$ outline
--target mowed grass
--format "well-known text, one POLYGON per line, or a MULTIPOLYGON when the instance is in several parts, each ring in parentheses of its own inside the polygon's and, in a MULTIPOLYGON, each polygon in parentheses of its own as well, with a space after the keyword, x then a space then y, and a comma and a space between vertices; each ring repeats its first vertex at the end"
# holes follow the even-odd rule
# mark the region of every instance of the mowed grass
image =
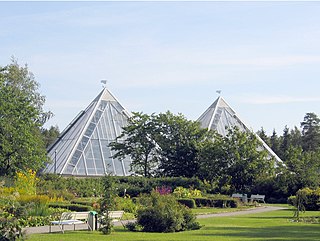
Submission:
MULTIPOLYGON (((154 233, 130 232, 120 227, 115 227, 115 231, 110 235, 103 235, 99 232, 77 231, 69 231, 64 234, 57 233, 45 234, 32 234, 28 240, 33 241, 80 241, 85 240, 106 241, 110 240, 121 241, 139 241, 168 240, 172 241, 177 240, 181 241, 190 240, 200 241, 205 240, 263 240, 301 240, 305 241, 314 240, 320 240, 320 224, 298 223, 292 221, 293 211, 288 209, 263 213, 229 217, 214 217, 206 219, 199 219, 199 221, 204 227, 199 230, 174 233, 154 233)), ((320 212, 306 212, 301 216, 320 216, 320 212)))

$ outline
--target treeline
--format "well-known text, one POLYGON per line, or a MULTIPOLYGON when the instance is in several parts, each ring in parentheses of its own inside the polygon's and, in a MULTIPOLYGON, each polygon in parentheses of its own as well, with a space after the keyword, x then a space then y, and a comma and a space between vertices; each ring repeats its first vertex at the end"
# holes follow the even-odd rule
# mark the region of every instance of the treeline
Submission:
POLYGON ((320 118, 314 113, 307 113, 301 123, 300 128, 296 127, 290 129, 286 126, 283 131, 282 135, 278 136, 275 130, 271 136, 267 136, 262 127, 257 133, 272 149, 282 160, 285 165, 275 178, 276 182, 274 185, 278 187, 279 191, 292 195, 294 195, 298 189, 307 187, 311 188, 315 188, 319 187, 320 183, 320 118))
POLYGON ((146 177, 193 177, 198 178, 211 186, 210 192, 229 194, 233 192, 252 193, 262 193, 274 198, 286 200, 288 196, 293 195, 299 189, 305 187, 313 188, 319 186, 320 155, 319 148, 320 135, 319 118, 313 113, 307 113, 301 125, 301 131, 297 127, 293 130, 285 129, 283 136, 278 136, 275 132, 269 138, 262 129, 258 134, 274 151, 284 162, 277 162, 273 156, 261 147, 262 145, 253 133, 243 132, 236 127, 229 129, 228 134, 224 137, 215 132, 200 128, 199 123, 188 120, 181 114, 175 115, 170 112, 149 115, 135 112, 129 120, 128 126, 124 128, 123 134, 110 145, 116 154, 114 156, 121 159, 128 155, 132 158, 132 171, 146 177))

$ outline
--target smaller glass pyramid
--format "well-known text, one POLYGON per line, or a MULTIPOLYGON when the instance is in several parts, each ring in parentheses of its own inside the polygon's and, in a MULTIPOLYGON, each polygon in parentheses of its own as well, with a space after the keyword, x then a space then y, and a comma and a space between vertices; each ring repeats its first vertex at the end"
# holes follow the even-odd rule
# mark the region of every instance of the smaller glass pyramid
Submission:
POLYGON ((225 136, 227 135, 229 129, 233 127, 238 127, 242 131, 249 132, 253 132, 257 138, 261 143, 263 148, 269 152, 270 156, 274 157, 279 164, 283 162, 261 138, 252 131, 252 129, 247 127, 244 123, 238 116, 235 111, 231 108, 220 95, 215 102, 199 117, 197 121, 200 122, 201 127, 210 130, 216 130, 220 135, 225 136))
POLYGON ((121 161, 112 157, 113 153, 111 149, 108 145, 120 135, 124 126, 127 125, 127 121, 130 115, 125 109, 105 87, 96 98, 91 102, 89 106, 76 117, 61 134, 56 141, 48 149, 48 155, 52 162, 47 165, 43 172, 46 173, 56 173, 61 175, 84 176, 102 176, 108 173, 113 175, 124 176, 131 174, 129 171, 130 169, 131 159, 128 157, 121 161))

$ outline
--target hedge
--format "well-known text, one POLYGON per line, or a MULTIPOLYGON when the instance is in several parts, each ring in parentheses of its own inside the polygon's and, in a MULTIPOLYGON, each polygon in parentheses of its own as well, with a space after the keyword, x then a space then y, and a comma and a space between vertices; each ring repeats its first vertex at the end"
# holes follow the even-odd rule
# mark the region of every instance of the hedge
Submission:
POLYGON ((213 198, 207 197, 209 198, 203 197, 199 198, 194 198, 196 206, 199 207, 212 207, 223 208, 228 207, 235 208, 239 206, 238 201, 232 198, 224 198, 216 199, 218 198, 213 198))
POLYGON ((184 205, 189 208, 195 208, 196 206, 195 200, 194 199, 184 198, 179 198, 181 199, 177 199, 177 200, 179 203, 184 205))
MULTIPOLYGON (((46 174, 39 177, 40 179, 37 185, 37 193, 42 194, 51 194, 57 197, 62 197, 66 200, 71 200, 75 197, 93 197, 102 196, 103 192, 101 177, 87 178, 63 177, 51 174, 46 174)), ((135 197, 142 193, 150 193, 154 188, 164 186, 169 187, 173 190, 179 186, 186 188, 190 188, 191 187, 203 191, 204 189, 204 185, 202 181, 197 178, 171 177, 157 178, 149 178, 133 176, 111 176, 117 189, 119 196, 123 196, 128 193, 131 197, 135 197)))
POLYGON ((51 203, 47 206, 54 208, 63 208, 67 209, 71 211, 81 212, 82 211, 91 211, 92 209, 92 207, 90 206, 78 204, 66 203, 51 203))

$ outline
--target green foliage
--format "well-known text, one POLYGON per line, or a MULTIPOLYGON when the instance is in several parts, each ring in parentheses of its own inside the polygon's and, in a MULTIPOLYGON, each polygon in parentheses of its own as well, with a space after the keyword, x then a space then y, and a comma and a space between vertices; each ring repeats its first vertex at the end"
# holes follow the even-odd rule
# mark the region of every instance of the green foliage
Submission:
POLYGON ((125 224, 125 228, 130 231, 141 231, 142 229, 142 227, 136 222, 129 222, 125 224))
POLYGON ((0 240, 3 241, 14 241, 18 239, 19 238, 23 238, 24 234, 22 232, 22 228, 19 223, 19 222, 16 218, 12 217, 4 218, 0 217, 0 240))
POLYGON ((99 231, 101 231, 104 235, 108 235, 111 234, 111 233, 113 229, 112 219, 108 217, 108 210, 106 213, 102 214, 102 215, 99 221, 100 222, 100 226, 99 231))
POLYGON ((31 169, 36 171, 43 167, 47 159, 45 147, 39 128, 43 124, 45 120, 46 113, 43 112, 42 108, 45 98, 38 93, 38 83, 34 80, 34 76, 29 71, 27 67, 20 67, 14 59, 12 63, 4 67, 0 67, 0 175, 14 176, 16 172, 22 172, 27 169, 31 169))
POLYGON ((293 200, 296 202, 293 202, 293 204, 297 209, 299 205, 304 209, 308 211, 316 211, 320 210, 320 189, 319 187, 316 189, 304 188, 297 191, 295 198, 293 200))
POLYGON ((137 174, 143 175, 145 177, 150 177, 153 173, 157 164, 157 160, 156 156, 157 150, 157 145, 154 139, 155 123, 153 120, 153 115, 149 116, 150 115, 134 112, 131 118, 129 118, 127 126, 123 128, 121 135, 117 138, 115 142, 110 143, 111 149, 117 153, 112 156, 123 160, 126 156, 130 156, 132 160, 131 169, 137 174))
POLYGON ((175 115, 168 111, 168 112, 157 115, 154 120, 157 124, 157 134, 155 140, 159 147, 159 164, 158 171, 160 176, 179 177, 196 177, 199 169, 199 162, 200 162, 198 154, 200 146, 200 143, 208 139, 210 135, 207 130, 201 128, 199 122, 187 120, 182 114, 175 115))
POLYGON ((41 131, 41 133, 43 137, 46 148, 48 148, 58 137, 60 133, 58 126, 52 126, 48 129, 42 128, 41 131))
POLYGON ((111 221, 112 221, 109 217, 109 211, 114 210, 115 206, 115 200, 117 196, 116 194, 116 190, 114 180, 111 176, 106 175, 102 178, 103 190, 103 195, 101 199, 100 210, 101 216, 100 221, 100 225, 101 225, 99 230, 104 234, 110 234, 112 230, 113 225, 111 221))
POLYGON ((302 142, 303 150, 306 151, 315 151, 319 149, 320 143, 320 118, 314 113, 306 113, 306 114, 302 123, 301 121, 302 133, 302 142))
POLYGON ((288 196, 287 202, 288 204, 294 206, 297 201, 296 198, 296 196, 290 196, 289 198, 288 196))
POLYGON ((304 152, 301 147, 295 148, 297 147, 290 146, 287 152, 286 157, 287 157, 286 162, 287 168, 290 173, 286 173, 289 175, 293 175, 297 189, 308 187, 315 188, 320 185, 320 175, 319 177, 320 163, 319 161, 320 157, 320 150, 316 151, 312 151, 304 152))
POLYGON ((238 128, 230 129, 224 141, 223 149, 227 155, 224 158, 227 160, 228 166, 226 171, 228 176, 230 177, 230 183, 233 187, 235 191, 241 192, 245 193, 248 192, 256 181, 262 178, 273 175, 274 161, 273 159, 267 157, 267 152, 264 150, 257 150, 260 144, 256 138, 253 133, 249 133, 241 132, 238 128))
POLYGON ((186 188, 179 186, 180 187, 176 187, 173 192, 173 195, 179 198, 186 198, 197 197, 201 197, 202 195, 201 191, 197 189, 190 188, 186 188))
POLYGON ((25 217, 19 218, 19 224, 23 227, 35 227, 49 225, 51 220, 59 220, 59 216, 28 216, 30 217, 25 217))
POLYGON ((195 200, 190 198, 177 198, 177 200, 176 198, 177 202, 189 208, 195 208, 196 206, 195 200))
POLYGON ((74 200, 75 196, 80 197, 90 197, 99 196, 103 193, 102 190, 102 185, 101 178, 85 178, 79 179, 72 177, 62 177, 58 175, 52 174, 46 174, 40 176, 37 185, 37 193, 41 194, 45 194, 53 198, 56 197, 61 197, 67 200, 74 200))
MULTIPOLYGON (((49 175, 44 175, 39 177, 39 181, 37 183, 37 193, 47 195, 51 198, 62 198, 71 201, 75 199, 75 195, 78 197, 86 197, 91 198, 103 196, 103 191, 102 178, 86 178, 78 179, 71 177, 61 177, 57 175, 51 174, 49 175)), ((125 177, 119 176, 110 176, 114 183, 115 191, 114 189, 116 195, 124 197, 127 193, 130 197, 135 197, 142 193, 151 193, 151 191, 157 187, 165 186, 170 187, 173 189, 179 186, 186 188, 192 187, 195 189, 203 190, 204 187, 202 181, 197 178, 170 177, 158 178, 147 178, 135 176, 129 176, 125 177)))
POLYGON ((122 210, 128 213, 132 213, 135 214, 137 210, 137 208, 135 204, 132 199, 131 199, 129 195, 124 196, 126 197, 115 197, 114 200, 114 210, 122 210))
POLYGON ((36 173, 33 171, 29 169, 27 171, 23 172, 17 172, 15 181, 14 186, 16 191, 21 195, 25 194, 29 195, 33 195, 36 194, 36 181, 37 183, 36 173))
POLYGON ((195 221, 195 216, 184 206, 178 203, 173 196, 169 195, 160 195, 159 193, 153 192, 149 197, 149 205, 142 208, 138 210, 137 215, 137 223, 142 227, 142 231, 149 232, 175 232, 193 229, 199 229, 200 225, 195 221))
POLYGON ((66 203, 49 203, 48 206, 54 208, 60 208, 67 209, 71 211, 79 212, 84 211, 90 211, 94 208, 93 207, 85 205, 78 204, 66 203))
POLYGON ((294 205, 296 208, 295 213, 294 211, 294 216, 298 221, 300 217, 300 212, 305 212, 305 208, 304 203, 308 202, 307 201, 307 190, 298 190, 296 194, 296 198, 292 201, 294 201, 294 205))
POLYGON ((200 166, 198 176, 202 180, 208 180, 209 182, 222 180, 225 175, 226 177, 226 172, 228 165, 228 161, 225 157, 226 152, 225 152, 223 147, 224 145, 224 140, 222 136, 216 133, 212 133, 212 137, 205 140, 200 144, 199 153, 200 166))
POLYGON ((224 197, 222 196, 218 197, 210 197, 194 198, 195 202, 197 207, 210 207, 221 208, 225 208, 229 207, 232 208, 236 208, 240 205, 239 204, 238 200, 236 200, 227 196, 224 197))

